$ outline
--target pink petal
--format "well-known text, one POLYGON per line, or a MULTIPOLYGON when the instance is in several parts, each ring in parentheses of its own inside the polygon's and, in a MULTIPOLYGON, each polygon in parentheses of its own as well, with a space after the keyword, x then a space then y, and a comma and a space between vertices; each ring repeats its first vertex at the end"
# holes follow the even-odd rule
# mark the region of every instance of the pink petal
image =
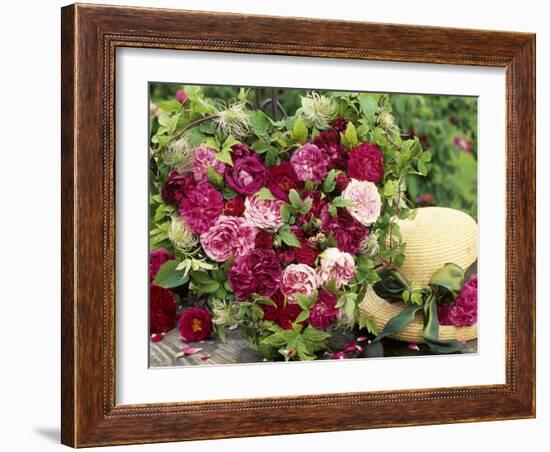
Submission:
POLYGON ((202 349, 202 348, 189 347, 185 347, 180 350, 185 354, 183 355, 193 355, 203 350, 202 349))
POLYGON ((415 351, 420 351, 419 346, 417 344, 413 343, 409 343, 408 345, 408 349, 415 351))
POLYGON ((333 353, 330 357, 330 359, 344 359, 345 357, 344 353, 341 351, 333 353))
POLYGON ((155 333, 151 335, 151 341, 155 343, 163 340, 165 336, 165 335, 164 331, 163 333, 155 333))
POLYGON ((211 356, 209 355, 205 355, 200 358, 200 359, 204 361, 208 360, 208 358, 209 360, 211 356))
POLYGON ((361 337, 357 337, 357 341, 360 342, 364 342, 368 340, 369 339, 365 336, 359 336, 361 337))

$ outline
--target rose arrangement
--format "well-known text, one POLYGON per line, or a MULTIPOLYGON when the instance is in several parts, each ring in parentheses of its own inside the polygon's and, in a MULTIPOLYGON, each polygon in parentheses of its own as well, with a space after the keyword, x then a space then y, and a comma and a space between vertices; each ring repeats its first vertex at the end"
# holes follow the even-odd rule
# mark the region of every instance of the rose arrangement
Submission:
POLYGON ((239 327, 247 337, 251 346, 266 358, 310 360, 332 351, 329 342, 335 332, 354 328, 375 336, 374 324, 356 308, 368 287, 378 281, 378 266, 400 267, 404 248, 395 219, 409 218, 413 213, 406 198, 405 177, 410 174, 425 175, 430 158, 417 139, 403 139, 391 115, 391 107, 387 96, 349 93, 311 94, 302 97, 302 105, 293 115, 277 121, 247 106, 247 91, 243 90, 233 104, 223 107, 203 95, 199 87, 186 87, 176 100, 160 103, 154 111, 151 145, 151 250, 150 262, 151 334, 162 334, 177 326, 184 340, 203 340, 213 332, 224 340, 227 328, 239 327))

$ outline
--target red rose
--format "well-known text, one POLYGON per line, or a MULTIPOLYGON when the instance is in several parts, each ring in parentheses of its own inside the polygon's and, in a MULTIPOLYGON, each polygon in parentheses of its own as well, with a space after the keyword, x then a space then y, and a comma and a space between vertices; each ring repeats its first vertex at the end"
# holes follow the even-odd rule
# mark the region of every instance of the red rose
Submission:
POLYGON ((278 165, 273 167, 268 170, 267 182, 267 186, 273 195, 279 199, 288 202, 289 198, 288 197, 289 191, 293 188, 299 190, 303 187, 303 182, 299 181, 295 172, 290 162, 286 161, 278 165))
POLYGON ((363 181, 369 181, 376 184, 380 182, 382 178, 384 170, 384 166, 383 157, 381 152, 377 145, 367 143, 363 143, 351 150, 347 167, 348 171, 348 177, 363 181))
POLYGON ((257 293, 265 296, 272 296, 276 291, 280 283, 282 272, 279 261, 273 250, 255 249, 242 256, 234 260, 228 274, 228 280, 232 290, 238 299, 246 300, 251 299, 253 293, 257 293))
POLYGON ((324 330, 330 327, 338 317, 339 313, 339 309, 336 307, 337 303, 337 296, 333 293, 325 290, 321 290, 318 295, 318 299, 315 305, 310 309, 309 321, 314 328, 324 330))
POLYGON ((304 264, 314 267, 315 266, 315 262, 319 254, 319 251, 307 245, 303 244, 301 248, 295 248, 294 255, 297 263, 304 264))
POLYGON ((212 326, 211 315, 205 308, 199 307, 191 307, 186 309, 181 313, 178 326, 182 338, 187 341, 200 341, 205 339, 212 333, 212 326))
POLYGON ((255 238, 255 244, 256 248, 267 249, 272 249, 274 240, 272 234, 265 230, 259 230, 255 238))
POLYGON ((341 173, 336 176, 335 181, 335 187, 337 191, 342 192, 346 189, 349 183, 349 179, 348 178, 345 174, 341 173))
POLYGON ((263 320, 276 321, 282 328, 287 330, 292 328, 292 324, 303 310, 296 304, 291 304, 287 303, 285 307, 284 296, 280 291, 277 291, 272 298, 276 306, 270 305, 261 305, 264 312, 263 320))
POLYGON ((338 133, 344 133, 347 127, 347 121, 343 118, 338 118, 336 119, 335 119, 332 125, 332 130, 338 133))
POLYGON ((228 167, 225 172, 225 177, 228 187, 237 192, 244 195, 252 195, 265 185, 267 178, 267 169, 257 154, 246 157, 243 157, 235 161, 233 166, 228 167))
POLYGON ((165 202, 173 204, 179 204, 184 197, 196 187, 196 183, 192 175, 182 175, 175 171, 172 171, 161 189, 161 196, 165 202))
POLYGON ((313 139, 313 143, 321 150, 328 162, 328 170, 335 168, 340 169, 345 169, 346 165, 346 154, 340 142, 340 137, 339 132, 332 130, 328 131, 323 131, 313 139))
POLYGON ((322 231, 327 237, 332 233, 338 245, 338 249, 342 251, 354 254, 360 251, 362 243, 366 238, 368 234, 368 229, 356 220, 344 209, 337 208, 337 216, 333 217, 328 211, 328 206, 323 209, 321 214, 322 224, 322 231))
POLYGON ((245 208, 244 199, 242 196, 236 196, 229 200, 225 201, 224 208, 221 215, 232 216, 241 216, 244 212, 245 208))
POLYGON ((158 334, 163 333, 175 327, 176 323, 176 303, 173 295, 171 291, 155 285, 150 285, 150 334, 158 334))

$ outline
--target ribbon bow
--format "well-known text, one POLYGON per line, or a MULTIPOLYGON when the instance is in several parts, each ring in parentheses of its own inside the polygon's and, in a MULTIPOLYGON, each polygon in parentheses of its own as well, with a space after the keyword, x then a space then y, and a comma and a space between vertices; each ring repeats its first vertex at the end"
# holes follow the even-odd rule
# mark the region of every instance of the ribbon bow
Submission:
POLYGON ((467 347, 456 340, 439 340, 439 323, 437 315, 437 303, 454 303, 464 283, 465 273, 461 267, 453 263, 448 263, 434 273, 426 287, 407 281, 397 270, 385 268, 379 272, 380 280, 373 287, 377 295, 391 302, 401 301, 408 305, 405 309, 388 321, 383 330, 372 342, 366 350, 367 356, 383 356, 383 348, 380 342, 383 338, 393 335, 405 329, 413 320, 418 312, 423 311, 423 329, 422 333, 426 343, 432 352, 440 354, 447 353, 463 353, 469 351, 467 347))

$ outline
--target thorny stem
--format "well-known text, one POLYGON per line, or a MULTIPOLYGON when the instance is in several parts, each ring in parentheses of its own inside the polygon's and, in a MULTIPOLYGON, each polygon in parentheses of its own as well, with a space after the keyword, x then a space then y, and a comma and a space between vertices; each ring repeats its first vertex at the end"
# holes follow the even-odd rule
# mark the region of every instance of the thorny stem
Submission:
POLYGON ((217 115, 211 115, 200 118, 190 123, 186 126, 177 134, 171 139, 167 142, 170 143, 182 137, 186 132, 192 128, 197 126, 200 124, 209 120, 212 120, 220 116, 216 114, 217 115))

